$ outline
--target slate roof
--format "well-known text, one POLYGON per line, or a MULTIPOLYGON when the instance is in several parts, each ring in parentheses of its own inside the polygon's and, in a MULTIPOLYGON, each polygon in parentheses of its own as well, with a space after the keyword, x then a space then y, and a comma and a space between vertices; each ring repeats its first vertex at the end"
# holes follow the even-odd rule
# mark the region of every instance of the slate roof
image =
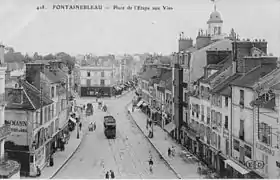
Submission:
MULTIPOLYGON (((19 83, 23 89, 23 103, 21 104, 17 103, 13 103, 8 101, 6 108, 9 109, 17 109, 32 110, 36 110, 40 108, 41 107, 40 102, 41 97, 40 92, 36 87, 30 84, 25 80, 19 80, 19 83)), ((42 96, 42 100, 43 104, 41 105, 45 106, 53 103, 53 101, 45 96, 43 94, 42 96)), ((12 88, 8 88, 7 91, 7 96, 10 96, 10 92, 12 91, 12 88)), ((13 96, 12 94, 11 96, 13 96)))
POLYGON ((163 73, 161 77, 160 76, 160 80, 165 81, 167 81, 171 76, 172 78, 172 71, 168 71, 164 73, 163 73))
POLYGON ((231 94, 231 88, 229 86, 231 82, 240 77, 241 77, 241 74, 235 74, 231 76, 226 79, 221 83, 216 86, 211 92, 214 93, 220 94, 224 96, 230 96, 231 94))
POLYGON ((266 64, 264 65, 258 66, 252 70, 248 72, 248 73, 233 81, 231 84, 235 86, 243 87, 248 88, 252 88, 254 85, 258 80, 272 71, 278 67, 274 64, 266 64))
POLYGON ((231 57, 233 56, 230 55, 228 56, 222 61, 217 64, 216 67, 220 66, 218 71, 213 74, 207 78, 202 79, 201 82, 206 83, 208 83, 212 80, 218 75, 226 69, 230 67, 232 65, 232 61, 231 57))
POLYGON ((168 78, 166 85, 166 89, 172 92, 172 78, 170 78, 169 80, 168 78))
POLYGON ((54 73, 47 69, 45 69, 44 72, 45 76, 53 83, 59 83, 61 80, 59 76, 58 76, 54 73))
POLYGON ((274 85, 270 88, 276 90, 280 90, 280 83, 274 85))
POLYGON ((145 81, 150 81, 152 77, 156 76, 157 75, 157 71, 156 68, 151 68, 153 69, 148 69, 148 70, 142 73, 141 78, 142 79, 147 80, 145 81))

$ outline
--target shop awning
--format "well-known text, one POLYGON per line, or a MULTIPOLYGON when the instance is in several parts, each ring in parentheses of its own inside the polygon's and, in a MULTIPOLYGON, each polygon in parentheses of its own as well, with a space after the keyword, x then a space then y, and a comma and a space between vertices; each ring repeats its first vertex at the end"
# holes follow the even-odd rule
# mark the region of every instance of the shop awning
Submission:
POLYGON ((140 100, 137 105, 138 107, 142 105, 144 102, 141 100, 140 100))
POLYGON ((176 128, 176 125, 172 122, 171 122, 165 126, 164 127, 165 130, 169 133, 176 128))
POLYGON ((243 175, 249 173, 248 171, 233 161, 229 159, 228 159, 224 161, 225 163, 225 165, 229 165, 243 175))
POLYGON ((74 123, 76 123, 76 119, 75 119, 71 117, 69 117, 69 121, 70 120, 74 123))

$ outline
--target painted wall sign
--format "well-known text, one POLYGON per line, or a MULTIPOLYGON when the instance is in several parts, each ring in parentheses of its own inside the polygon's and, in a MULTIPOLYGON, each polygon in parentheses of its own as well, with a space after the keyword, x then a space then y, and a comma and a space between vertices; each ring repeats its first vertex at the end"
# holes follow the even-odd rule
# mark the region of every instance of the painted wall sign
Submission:
POLYGON ((27 132, 27 125, 28 125, 27 121, 13 120, 5 120, 5 124, 9 124, 11 128, 12 133, 13 132, 27 132))
POLYGON ((269 148, 261 144, 257 143, 256 142, 256 147, 260 150, 267 153, 268 154, 272 155, 273 157, 275 153, 275 152, 276 151, 272 150, 269 148))

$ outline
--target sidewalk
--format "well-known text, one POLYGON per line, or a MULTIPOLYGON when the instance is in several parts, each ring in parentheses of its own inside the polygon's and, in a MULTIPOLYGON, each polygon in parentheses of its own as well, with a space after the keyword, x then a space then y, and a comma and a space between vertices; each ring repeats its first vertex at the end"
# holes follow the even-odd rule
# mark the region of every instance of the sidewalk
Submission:
POLYGON ((70 133, 70 138, 67 145, 66 143, 65 146, 65 150, 63 151, 58 151, 53 155, 54 161, 54 165, 51 167, 47 165, 46 167, 42 169, 41 176, 38 178, 43 179, 50 179, 54 177, 63 167, 71 158, 75 153, 78 149, 81 143, 84 136, 83 132, 84 130, 83 128, 81 132, 80 130, 79 139, 77 139, 77 133, 76 126, 75 130, 70 133))
MULTIPOLYGON (((48 163, 41 171, 41 175, 39 178, 42 179, 52 179, 64 166, 71 158, 75 153, 77 151, 83 140, 84 134, 86 132, 87 128, 85 121, 83 121, 84 117, 83 118, 84 114, 82 114, 82 118, 83 126, 81 131, 79 131, 79 139, 77 139, 77 126, 74 131, 70 132, 70 138, 67 144, 65 144, 65 150, 63 151, 57 151, 53 154, 54 164, 52 167, 48 166, 48 163)), ((32 177, 28 177, 28 178, 32 178, 32 177)), ((38 177, 34 177, 35 178, 37 178, 38 177)))
POLYGON ((150 139, 151 138, 147 138, 148 132, 146 129, 146 121, 147 117, 141 110, 137 109, 134 110, 134 112, 131 112, 132 107, 131 103, 128 106, 128 110, 130 111, 133 119, 138 127, 154 147, 170 167, 176 174, 179 179, 190 179, 188 178, 196 179, 200 179, 204 176, 200 176, 197 172, 198 163, 194 160, 181 157, 180 154, 182 152, 186 152, 186 149, 184 149, 178 144, 173 141, 169 136, 167 132, 166 132, 158 126, 154 125, 154 137, 150 139), (176 155, 173 157, 169 157, 167 153, 168 148, 174 146, 175 148, 176 155))

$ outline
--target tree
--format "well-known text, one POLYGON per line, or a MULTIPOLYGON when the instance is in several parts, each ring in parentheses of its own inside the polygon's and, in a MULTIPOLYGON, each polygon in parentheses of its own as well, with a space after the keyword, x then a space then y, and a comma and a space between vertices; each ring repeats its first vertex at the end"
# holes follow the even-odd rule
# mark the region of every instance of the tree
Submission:
POLYGON ((24 57, 23 63, 24 62, 25 63, 29 63, 33 61, 33 60, 27 53, 24 57))
POLYGON ((39 52, 35 52, 33 56, 33 59, 36 60, 42 60, 44 58, 42 56, 37 53, 39 52))
POLYGON ((5 49, 7 52, 8 53, 14 53, 15 52, 13 47, 5 47, 5 49))
POLYGON ((43 56, 43 59, 46 60, 52 60, 57 58, 52 54, 51 53, 45 56, 43 56))
POLYGON ((69 70, 69 74, 71 73, 74 68, 75 62, 75 58, 70 56, 70 55, 64 52, 61 52, 56 54, 56 58, 59 59, 67 66, 69 70))

